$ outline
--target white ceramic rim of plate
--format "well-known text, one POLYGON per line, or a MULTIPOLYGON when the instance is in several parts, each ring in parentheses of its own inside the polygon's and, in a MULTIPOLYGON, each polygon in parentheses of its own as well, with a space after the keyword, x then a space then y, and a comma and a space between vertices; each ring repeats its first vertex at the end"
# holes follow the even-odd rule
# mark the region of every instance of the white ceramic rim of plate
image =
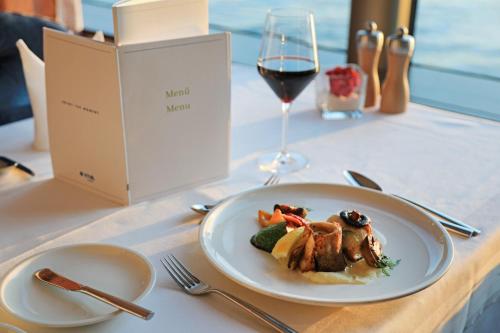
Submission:
POLYGON ((442 278, 449 268, 452 262, 454 255, 454 249, 451 237, 444 227, 439 223, 437 219, 422 209, 394 196, 376 190, 365 188, 333 183, 311 182, 306 183, 288 183, 272 185, 274 188, 279 187, 308 186, 329 186, 371 193, 376 196, 384 197, 406 207, 413 209, 420 214, 426 217, 429 222, 439 229, 444 239, 445 259, 440 268, 436 271, 427 279, 404 292, 396 293, 390 296, 367 299, 349 300, 327 301, 320 300, 284 293, 270 292, 246 283, 225 270, 216 259, 212 257, 205 241, 204 235, 206 222, 213 215, 241 197, 251 193, 259 191, 270 187, 261 187, 244 191, 233 196, 228 197, 209 212, 204 218, 200 227, 199 234, 199 239, 202 250, 209 261, 217 270, 235 282, 249 289, 262 294, 283 300, 304 304, 326 306, 347 306, 351 305, 375 303, 397 299, 414 294, 432 285, 442 278))
POLYGON ((27 332, 17 327, 7 323, 1 322, 0 323, 0 328, 5 328, 17 333, 25 333, 27 332))
POLYGON ((148 284, 139 296, 130 302, 138 302, 150 293, 154 286, 156 281, 156 272, 152 264, 146 256, 134 250, 124 247, 112 244, 100 243, 76 243, 78 244, 67 245, 51 248, 34 254, 20 261, 7 272, 2 278, 0 285, 0 306, 11 315, 28 323, 46 327, 64 328, 67 327, 79 327, 94 324, 108 320, 123 312, 122 310, 117 309, 117 310, 107 314, 88 319, 78 320, 61 324, 56 322, 32 320, 11 310, 9 306, 4 301, 3 296, 3 290, 11 273, 20 265, 38 256, 44 255, 47 253, 67 248, 90 246, 99 246, 123 250, 133 254, 142 259, 148 268, 150 273, 150 279, 148 284))

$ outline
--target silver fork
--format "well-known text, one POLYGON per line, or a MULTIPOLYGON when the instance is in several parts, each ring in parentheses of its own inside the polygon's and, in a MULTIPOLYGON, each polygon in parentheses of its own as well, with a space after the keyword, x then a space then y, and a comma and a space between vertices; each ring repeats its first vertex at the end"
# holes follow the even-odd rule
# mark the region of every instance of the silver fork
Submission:
MULTIPOLYGON (((224 200, 221 200, 214 204, 193 204, 190 208, 194 211, 200 214, 205 215, 212 209, 223 201, 224 200)), ((279 175, 277 173, 273 173, 266 181, 263 185, 266 186, 274 185, 279 183, 280 179, 279 175)))
POLYGON ((197 296, 212 293, 220 295, 243 308, 249 313, 268 324, 276 330, 280 332, 293 333, 298 332, 277 319, 254 306, 228 293, 218 289, 210 287, 209 285, 201 281, 195 276, 178 260, 173 255, 169 255, 160 259, 163 265, 169 274, 181 289, 183 291, 188 294, 197 296))

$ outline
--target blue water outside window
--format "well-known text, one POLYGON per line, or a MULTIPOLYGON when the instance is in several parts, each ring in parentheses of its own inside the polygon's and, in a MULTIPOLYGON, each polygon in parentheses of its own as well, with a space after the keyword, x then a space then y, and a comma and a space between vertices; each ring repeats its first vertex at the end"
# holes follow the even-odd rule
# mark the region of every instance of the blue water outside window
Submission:
MULTIPOLYGON (((483 0, 479 2, 464 0, 445 1, 439 0, 418 0, 416 13, 415 28, 416 47, 410 72, 411 97, 413 102, 424 104, 444 109, 500 121, 500 36, 500 0, 483 0)), ((209 7, 211 32, 231 31, 233 35, 233 62, 255 66, 260 40, 260 35, 267 8, 290 6, 290 0, 257 0, 253 1, 235 0, 209 0, 209 7)), ((346 62, 350 13, 350 0, 293 0, 293 6, 310 8, 316 13, 317 35, 321 65, 327 67, 346 62)), ((102 30, 108 34, 112 34, 113 30, 111 7, 113 0, 82 0, 86 27, 89 30, 102 30)))
POLYGON ((500 2, 496 0, 483 0, 479 2, 466 0, 443 1, 439 0, 418 0, 415 28, 416 45, 411 72, 411 87, 412 101, 454 111, 492 119, 500 121, 500 2))

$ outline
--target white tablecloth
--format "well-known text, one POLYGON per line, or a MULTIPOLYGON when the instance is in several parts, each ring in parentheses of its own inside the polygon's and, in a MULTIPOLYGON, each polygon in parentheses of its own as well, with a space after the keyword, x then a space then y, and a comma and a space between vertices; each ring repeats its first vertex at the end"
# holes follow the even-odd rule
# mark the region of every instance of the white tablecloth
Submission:
MULTIPOLYGON (((81 328, 54 330, 31 326, 19 321, 0 310, 0 320, 19 326, 30 332, 241 332, 264 331, 268 328, 217 296, 191 297, 181 292, 160 265, 159 258, 170 251, 183 260, 206 282, 233 293, 267 311, 300 331, 309 332, 429 332, 456 325, 453 330, 463 330, 466 325, 463 318, 470 317, 468 302, 473 292, 500 263, 500 124, 493 122, 412 104, 406 114, 389 116, 369 112, 360 120, 324 121, 314 109, 314 93, 311 86, 301 95, 293 107, 290 122, 290 148, 302 152, 310 158, 311 165, 309 169, 283 177, 282 182, 344 182, 340 173, 345 169, 357 170, 373 177, 388 191, 401 194, 435 207, 483 230, 481 237, 470 239, 453 236, 455 258, 449 272, 433 286, 412 296, 379 304, 338 308, 308 306, 280 301, 248 290, 227 279, 207 262, 198 243, 198 216, 190 211, 189 205, 196 202, 212 202, 234 193, 261 184, 268 176, 257 171, 255 159, 261 152, 278 149, 280 136, 280 108, 278 100, 253 68, 235 65, 233 69, 232 114, 232 148, 231 177, 225 180, 129 207, 119 207, 103 199, 52 179, 49 154, 31 151, 33 121, 27 120, 0 127, 0 153, 20 161, 33 168, 38 175, 30 180, 17 175, 4 176, 0 188, 0 275, 23 259, 42 250, 62 245, 86 242, 101 242, 122 245, 140 251, 151 260, 157 270, 157 283, 153 291, 141 303, 157 312, 149 323, 123 314, 108 322, 81 328)), ((489 304, 498 299, 498 282, 474 304, 489 304)), ((478 315, 487 309, 480 308, 473 311, 478 315)), ((498 270, 492 281, 500 281, 498 270)))

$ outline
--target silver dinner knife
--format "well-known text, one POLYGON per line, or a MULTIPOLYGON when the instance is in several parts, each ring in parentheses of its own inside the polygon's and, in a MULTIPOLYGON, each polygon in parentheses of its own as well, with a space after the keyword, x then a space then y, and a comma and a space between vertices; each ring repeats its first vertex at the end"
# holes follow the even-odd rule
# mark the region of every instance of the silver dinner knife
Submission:
POLYGON ((133 303, 90 287, 81 284, 56 273, 46 267, 34 273, 35 277, 40 280, 51 285, 70 291, 83 293, 131 314, 146 320, 153 318, 154 312, 133 303))
MULTIPOLYGON (((447 228, 464 235, 468 237, 478 236, 481 232, 480 230, 450 217, 449 216, 411 200, 395 194, 392 195, 430 212, 448 221, 439 220, 440 223, 447 228)), ((356 186, 365 187, 380 191, 383 191, 381 187, 375 182, 369 178, 361 174, 354 171, 346 170, 343 173, 347 181, 351 184, 356 186)))

